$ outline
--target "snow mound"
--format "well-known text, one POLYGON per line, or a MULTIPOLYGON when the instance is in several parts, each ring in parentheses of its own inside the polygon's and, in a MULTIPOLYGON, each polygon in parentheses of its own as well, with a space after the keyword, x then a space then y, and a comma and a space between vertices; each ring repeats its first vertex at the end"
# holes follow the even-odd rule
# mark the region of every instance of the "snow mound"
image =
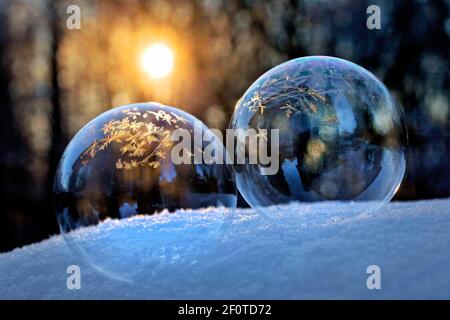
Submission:
POLYGON ((129 276, 134 282, 127 282, 111 279, 97 272, 78 255, 73 253, 63 238, 59 236, 0 255, 0 299, 7 299, 338 299, 391 299, 450 298, 450 199, 425 201, 391 203, 377 213, 369 214, 349 213, 345 206, 334 203, 292 205, 267 209, 265 218, 249 209, 228 209, 182 210, 151 217, 140 216, 119 221, 109 220, 95 227, 86 228, 73 234, 91 261, 108 273, 129 276), (68 276, 66 272, 68 265, 78 265, 81 269, 81 290, 69 290, 65 284, 68 276), (368 290, 366 283, 369 274, 365 272, 369 265, 378 265, 381 269, 381 290, 368 290))

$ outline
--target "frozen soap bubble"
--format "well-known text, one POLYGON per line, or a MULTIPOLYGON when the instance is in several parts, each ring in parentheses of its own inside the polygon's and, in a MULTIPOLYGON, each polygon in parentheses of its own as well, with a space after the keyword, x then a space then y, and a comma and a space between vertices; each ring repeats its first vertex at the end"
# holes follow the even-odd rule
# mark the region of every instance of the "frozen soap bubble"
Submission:
POLYGON ((88 123, 74 137, 63 154, 56 176, 54 188, 58 223, 63 234, 69 245, 94 268, 112 278, 133 281, 152 271, 156 260, 173 259, 183 259, 183 252, 178 252, 178 247, 173 245, 172 229, 177 229, 177 241, 195 244, 202 235, 202 216, 183 215, 183 211, 170 215, 147 216, 166 210, 171 212, 181 208, 192 209, 212 206, 236 207, 236 191, 232 170, 224 161, 208 162, 206 158, 195 158, 204 154, 226 156, 223 144, 211 131, 192 115, 175 108, 155 103, 143 103, 119 107, 105 112, 88 123), (195 232, 178 230, 187 222, 195 232), (171 218, 169 225, 161 224, 171 218))
POLYGON ((405 171, 407 139, 403 113, 400 106, 382 83, 371 73, 358 65, 342 59, 322 56, 312 56, 292 60, 271 69, 254 82, 237 103, 231 123, 231 129, 244 129, 237 136, 242 143, 236 149, 246 150, 244 164, 235 164, 237 186, 245 200, 261 213, 267 212, 265 206, 292 203, 310 203, 328 201, 320 204, 348 212, 374 212, 391 199, 400 185, 405 171), (264 148, 272 160, 269 164, 260 157, 252 165, 249 155, 258 154, 262 148, 260 144, 249 145, 251 140, 245 138, 250 128, 267 144, 264 148), (270 164, 273 168, 269 174, 267 169, 270 164))

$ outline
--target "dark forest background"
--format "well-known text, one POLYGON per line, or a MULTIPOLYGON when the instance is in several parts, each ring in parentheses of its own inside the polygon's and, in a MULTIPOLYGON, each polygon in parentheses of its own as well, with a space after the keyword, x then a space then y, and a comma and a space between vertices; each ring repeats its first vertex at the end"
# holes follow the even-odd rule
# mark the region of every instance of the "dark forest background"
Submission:
POLYGON ((289 59, 309 55, 330 55, 350 60, 372 71, 389 87, 405 109, 410 145, 406 176, 396 196, 395 200, 412 200, 450 196, 450 87, 449 66, 450 2, 442 0, 429 1, 279 0, 268 1, 206 0, 108 0, 100 1, 0 0, 0 198, 0 252, 40 240, 58 232, 52 201, 53 178, 60 157, 71 137, 89 120, 111 107, 141 101, 157 101, 182 108, 201 119, 211 127, 223 129, 227 126, 235 103, 253 81, 268 69, 289 59), (175 52, 175 68, 171 76, 162 80, 151 80, 139 67, 139 56, 145 46, 154 41, 165 41, 175 52), (366 26, 366 9, 372 3, 381 7, 381 30, 368 30, 366 26), (75 4, 81 8, 81 30, 70 30, 66 27, 67 7, 75 4))

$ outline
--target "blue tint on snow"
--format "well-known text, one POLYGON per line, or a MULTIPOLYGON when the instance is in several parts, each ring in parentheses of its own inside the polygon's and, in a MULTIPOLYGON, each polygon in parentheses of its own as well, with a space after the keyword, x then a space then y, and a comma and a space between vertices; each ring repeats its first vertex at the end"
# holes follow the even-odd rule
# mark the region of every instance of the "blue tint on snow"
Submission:
POLYGON ((69 249, 61 236, 55 236, 45 241, 0 255, 0 298, 5 299, 267 299, 394 299, 450 298, 450 199, 411 202, 394 202, 374 214, 362 214, 339 203, 294 204, 276 208, 267 208, 266 214, 273 219, 263 218, 250 209, 231 210, 227 209, 182 210, 173 214, 165 213, 151 217, 140 216, 119 221, 109 220, 96 226, 78 231, 78 239, 86 244, 86 248, 94 248, 103 262, 111 267, 121 266, 137 281, 128 283, 109 279, 97 273, 69 249), (81 290, 70 290, 66 288, 67 267, 73 264, 81 266, 81 290), (378 265, 381 270, 381 290, 369 290, 366 285, 369 275, 366 271, 369 265, 378 265))

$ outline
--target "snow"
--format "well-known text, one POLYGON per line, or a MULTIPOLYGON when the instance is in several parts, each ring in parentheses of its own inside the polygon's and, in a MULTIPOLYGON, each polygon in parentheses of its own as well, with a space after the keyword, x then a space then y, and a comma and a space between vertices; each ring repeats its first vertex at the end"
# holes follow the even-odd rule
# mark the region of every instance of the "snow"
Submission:
POLYGON ((80 257, 72 252, 63 238, 59 236, 0 255, 0 299, 289 299, 394 299, 450 298, 450 199, 391 203, 375 214, 348 213, 345 206, 335 203, 292 205, 276 208, 268 208, 265 216, 258 215, 251 209, 228 209, 182 210, 173 214, 165 213, 151 217, 136 217, 117 221, 109 220, 95 227, 86 228, 72 235, 82 246, 85 254, 94 256, 93 261, 108 266, 112 275, 129 277, 133 282, 126 282, 109 278, 97 272, 80 257), (66 270, 69 265, 79 265, 81 269, 81 290, 69 290, 66 286, 67 275, 66 270), (366 285, 367 275, 366 270, 369 265, 378 265, 381 269, 381 290, 369 290, 366 285))

